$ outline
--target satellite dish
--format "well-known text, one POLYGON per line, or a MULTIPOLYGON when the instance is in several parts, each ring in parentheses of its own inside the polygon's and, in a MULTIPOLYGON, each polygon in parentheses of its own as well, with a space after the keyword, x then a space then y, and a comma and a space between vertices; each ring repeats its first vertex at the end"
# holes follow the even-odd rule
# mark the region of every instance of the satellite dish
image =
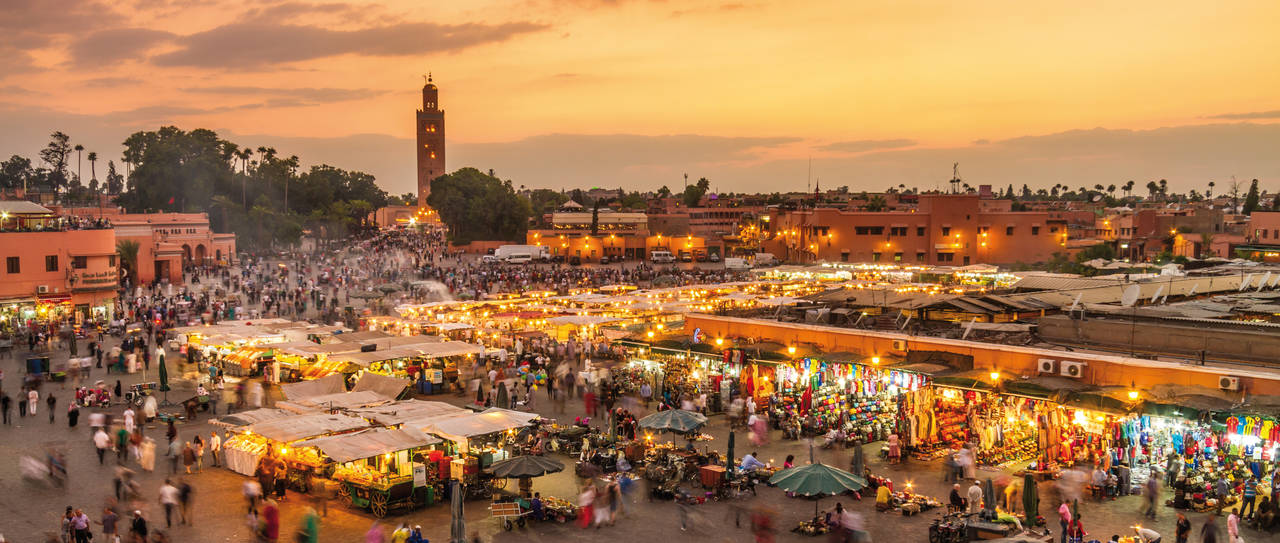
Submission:
POLYGON ((1094 202, 1098 202, 1102 200, 1102 195, 1100 194, 1096 194, 1092 197, 1091 201, 1094 202))
POLYGON ((1124 307, 1131 307, 1135 305, 1141 293, 1140 285, 1134 284, 1124 290, 1121 302, 1124 307))
POLYGON ((1257 291, 1261 291, 1267 284, 1273 274, 1268 270, 1259 281, 1257 287, 1257 291))
POLYGON ((1160 285, 1159 287, 1151 299, 1151 302, 1154 303, 1159 299, 1164 289, 1164 285, 1160 285))
POLYGON ((1253 278, 1253 274, 1249 272, 1244 278, 1238 288, 1238 291, 1243 291, 1247 289, 1253 278))

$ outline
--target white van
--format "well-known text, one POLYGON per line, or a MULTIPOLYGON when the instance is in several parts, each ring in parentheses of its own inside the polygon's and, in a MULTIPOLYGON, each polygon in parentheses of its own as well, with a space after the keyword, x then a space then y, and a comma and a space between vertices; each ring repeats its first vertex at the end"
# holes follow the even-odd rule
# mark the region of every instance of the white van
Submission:
POLYGON ((661 250, 650 251, 650 261, 656 264, 667 264, 675 262, 675 258, 670 251, 661 250))
POLYGON ((749 270, 751 267, 747 260, 743 258, 732 258, 724 258, 724 266, 726 270, 749 270))
POLYGON ((754 257, 754 264, 758 267, 764 267, 777 265, 779 263, 776 257, 770 253, 756 253, 754 257))
POLYGON ((531 262, 533 260, 533 256, 528 253, 514 253, 509 255, 505 258, 505 262, 513 264, 522 264, 531 262))
POLYGON ((510 258, 517 255, 528 255, 531 259, 535 259, 545 261, 549 259, 549 251, 546 246, 528 245, 504 245, 497 248, 493 254, 497 259, 508 262, 511 262, 510 258))

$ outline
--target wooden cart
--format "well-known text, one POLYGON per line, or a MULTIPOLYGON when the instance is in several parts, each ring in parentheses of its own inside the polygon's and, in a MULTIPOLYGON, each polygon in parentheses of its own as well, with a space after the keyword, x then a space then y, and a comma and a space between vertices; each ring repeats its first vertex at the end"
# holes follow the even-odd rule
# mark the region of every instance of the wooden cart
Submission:
POLYGON ((346 505, 357 508, 369 510, 376 517, 383 518, 391 511, 400 509, 411 510, 425 505, 427 501, 427 491, 425 487, 414 488, 412 477, 401 477, 386 482, 376 481, 348 480, 340 481, 339 496, 346 505))

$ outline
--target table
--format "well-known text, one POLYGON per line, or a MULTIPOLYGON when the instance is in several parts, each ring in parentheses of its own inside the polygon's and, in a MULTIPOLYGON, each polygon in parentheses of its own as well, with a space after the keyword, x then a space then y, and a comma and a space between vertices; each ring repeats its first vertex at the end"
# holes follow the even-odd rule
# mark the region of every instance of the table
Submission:
POLYGON ((716 488, 723 482, 725 473, 725 467, 716 465, 707 465, 700 467, 699 471, 700 481, 704 488, 716 488))

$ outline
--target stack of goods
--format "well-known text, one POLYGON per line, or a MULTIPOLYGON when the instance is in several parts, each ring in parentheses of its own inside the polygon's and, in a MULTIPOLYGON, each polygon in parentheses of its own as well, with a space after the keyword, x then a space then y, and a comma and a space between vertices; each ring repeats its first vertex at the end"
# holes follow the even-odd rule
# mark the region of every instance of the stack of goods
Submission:
POLYGON ((556 497, 547 496, 543 498, 543 507, 546 520, 552 520, 562 523, 573 520, 577 518, 577 508, 567 501, 556 497))
POLYGON ((336 467, 332 477, 334 480, 345 481, 359 484, 368 485, 376 481, 381 480, 387 476, 369 468, 366 464, 353 462, 340 465, 336 467))
POLYGON ((894 493, 892 502, 895 508, 900 509, 904 516, 909 516, 941 506, 940 502, 930 497, 913 493, 908 489, 901 492, 894 493))
POLYGON ((837 417, 841 411, 844 404, 844 398, 843 391, 835 387, 823 387, 814 392, 812 396, 811 410, 814 415, 820 418, 828 419, 833 415, 837 417))
POLYGON ((969 441, 970 437, 968 417, 962 404, 949 403, 939 399, 935 407, 935 414, 937 422, 939 439, 945 443, 956 446, 969 441))
POLYGON ((865 442, 885 440, 893 430, 896 406, 896 402, 881 396, 854 397, 848 404, 848 412, 852 428, 851 433, 859 437, 865 442))
POLYGON ((1029 460, 1038 457, 1038 444, 1036 439, 1030 435, 1015 439, 1007 438, 1003 446, 998 446, 988 450, 980 451, 977 456, 979 463, 983 465, 998 466, 1029 460))
POLYGON ((803 535, 812 536, 816 536, 828 533, 829 527, 823 518, 819 517, 809 521, 801 521, 792 531, 803 535))
POLYGON ((919 446, 911 453, 911 457, 915 459, 924 461, 937 459, 945 456, 952 452, 952 449, 941 443, 932 443, 928 444, 923 444, 919 446))

